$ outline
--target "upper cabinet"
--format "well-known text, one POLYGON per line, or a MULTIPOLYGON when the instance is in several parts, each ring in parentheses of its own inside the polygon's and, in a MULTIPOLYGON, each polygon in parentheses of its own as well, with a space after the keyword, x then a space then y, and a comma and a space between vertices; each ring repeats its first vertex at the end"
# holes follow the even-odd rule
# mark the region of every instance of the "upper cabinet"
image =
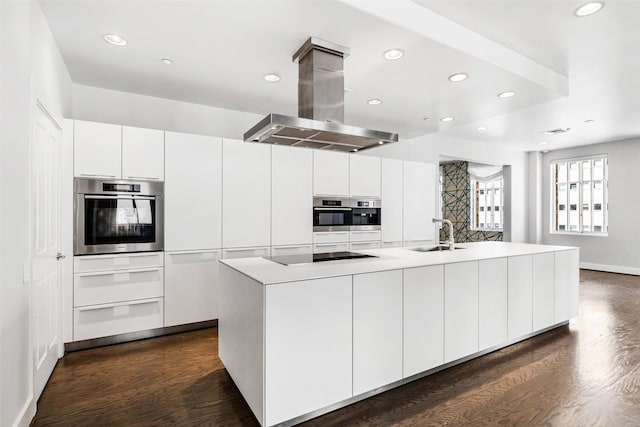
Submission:
POLYGON ((117 179, 121 178, 121 160, 122 146, 121 141, 122 127, 118 125, 90 122, 75 120, 74 125, 74 173, 75 177, 98 178, 110 178, 117 179))
POLYGON ((395 159, 390 159, 382 158, 382 182, 381 197, 382 201, 381 222, 382 240, 383 244, 395 244, 395 246, 402 246, 403 234, 403 161, 395 159))
POLYGON ((349 196, 349 154, 340 152, 318 150, 314 150, 313 155, 313 195, 349 196))
POLYGON ((221 221, 222 211, 222 139, 219 138, 170 132, 166 132, 165 150, 166 154, 165 175, 165 250, 170 251, 210 249, 220 248, 222 244, 221 239, 222 225, 221 221), (196 203, 197 209, 193 208, 196 203))
POLYGON ((164 131, 100 123, 80 121, 76 120, 74 126, 74 173, 75 177, 149 180, 164 181, 164 131))
POLYGON ((436 182, 436 166, 432 164, 409 161, 404 161, 404 199, 403 203, 404 231, 404 236, 405 244, 409 245, 413 242, 435 239, 435 227, 431 220, 435 214, 436 182))
POLYGON ((381 159, 377 157, 351 154, 350 159, 349 179, 350 195, 353 197, 381 197, 381 159))
POLYGON ((139 128, 123 126, 122 131, 122 179, 153 180, 164 181, 164 131, 160 130, 139 128))
POLYGON ((222 247, 227 248, 242 248, 270 246, 271 211, 270 207, 271 199, 271 145, 244 142, 233 140, 223 139, 223 213, 224 229, 222 247))
POLYGON ((276 246, 312 244, 313 217, 312 202, 312 150, 301 148, 273 145, 272 150, 272 185, 271 190, 272 204, 271 209, 272 213, 271 220, 271 245, 276 246))

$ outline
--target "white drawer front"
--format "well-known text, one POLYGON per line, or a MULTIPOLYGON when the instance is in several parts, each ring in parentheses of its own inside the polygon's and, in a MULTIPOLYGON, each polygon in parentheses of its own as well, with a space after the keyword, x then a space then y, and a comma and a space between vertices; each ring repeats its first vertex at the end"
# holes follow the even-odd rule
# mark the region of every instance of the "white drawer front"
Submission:
POLYGON ((341 232, 313 232, 313 240, 314 244, 332 243, 341 242, 349 242, 349 231, 345 231, 341 232))
POLYGON ((393 248, 402 247, 402 241, 397 241, 393 242, 382 242, 381 248, 393 248))
POLYGON ((313 253, 337 252, 345 251, 349 251, 349 243, 344 242, 342 243, 329 243, 315 244, 313 248, 313 253))
POLYGON ((142 300, 123 303, 77 308, 74 309, 74 341, 90 339, 163 327, 163 298, 156 299, 142 300))
POLYGON ((312 245, 305 245, 303 246, 275 246, 271 248, 271 256, 295 255, 298 254, 311 254, 313 250, 312 245))
POLYGON ((381 231, 350 231, 350 241, 373 241, 375 240, 380 241, 381 239, 381 231))
POLYGON ((351 242, 349 245, 351 251, 365 250, 370 249, 378 249, 382 246, 381 245, 380 241, 372 241, 368 242, 351 242))
POLYGON ((74 307, 102 304, 141 299, 163 297, 163 268, 152 268, 152 269, 130 270, 113 272, 83 273, 74 275, 74 307))
POLYGON ((255 257, 270 257, 270 247, 262 247, 260 248, 245 248, 223 249, 223 258, 226 259, 240 258, 255 257))
POLYGON ((74 273, 79 273, 95 271, 106 271, 128 269, 134 269, 156 267, 163 267, 163 252, 149 252, 147 253, 141 253, 121 255, 98 255, 78 256, 74 257, 74 273))
POLYGON ((432 246, 436 245, 435 241, 433 240, 405 240, 403 246, 406 247, 427 246, 432 246))

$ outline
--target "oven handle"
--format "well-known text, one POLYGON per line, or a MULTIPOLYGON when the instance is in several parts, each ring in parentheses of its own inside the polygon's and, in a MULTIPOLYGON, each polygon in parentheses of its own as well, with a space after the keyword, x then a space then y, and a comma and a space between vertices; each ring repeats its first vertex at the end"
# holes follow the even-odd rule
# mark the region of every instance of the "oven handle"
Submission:
POLYGON ((114 199, 133 200, 131 199, 140 200, 156 200, 156 197, 144 196, 132 195, 128 196, 122 195, 85 195, 84 198, 87 199, 114 199))
POLYGON ((315 210, 332 211, 350 211, 353 209, 351 208, 345 207, 347 208, 335 207, 316 207, 312 208, 315 210))

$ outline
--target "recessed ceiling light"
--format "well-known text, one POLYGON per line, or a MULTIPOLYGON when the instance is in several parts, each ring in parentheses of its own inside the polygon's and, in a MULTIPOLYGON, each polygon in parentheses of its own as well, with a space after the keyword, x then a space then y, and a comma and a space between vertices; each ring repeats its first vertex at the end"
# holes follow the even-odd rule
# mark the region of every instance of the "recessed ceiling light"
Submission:
POLYGON ((353 92, 353 89, 345 87, 344 90, 344 92, 353 92))
POLYGON ((377 143, 380 145, 384 144, 384 141, 381 140, 377 143))
POLYGON ((576 17, 585 17, 593 14, 601 10, 604 6, 604 2, 590 2, 580 6, 575 12, 576 17))
POLYGON ((478 131, 486 131, 488 128, 485 126, 480 126, 475 129, 478 131))
POLYGON ((544 131, 541 133, 548 135, 555 135, 565 133, 571 130, 569 129, 571 128, 559 128, 555 129, 544 131))
POLYGON ((454 118, 452 117, 444 117, 440 119, 440 121, 445 122, 450 122, 454 120, 454 118))
POLYGON ((161 59, 161 61, 163 64, 169 65, 173 64, 173 60, 172 60, 168 58, 165 58, 161 59))
POLYGON ((279 75, 274 73, 272 73, 264 75, 264 80, 268 82, 277 82, 281 79, 279 75))
POLYGON ((448 77, 448 80, 452 82, 460 82, 466 80, 468 77, 469 76, 465 73, 455 73, 457 74, 453 74, 448 77))
POLYGON ((588 119, 583 122, 586 124, 591 124, 595 122, 595 119, 588 119))
POLYGON ((370 105, 378 105, 382 104, 382 100, 378 99, 371 99, 366 102, 370 105))
POLYGON ((506 91, 498 94, 497 97, 502 98, 508 98, 513 96, 517 93, 513 91, 506 91))
POLYGON ((432 119, 429 117, 425 117, 421 119, 424 121, 429 121, 432 119))
POLYGON ((404 50, 397 48, 392 48, 394 49, 389 49, 384 52, 384 55, 385 59, 390 60, 394 60, 401 59, 404 55, 404 50))
POLYGON ((105 34, 103 37, 106 42, 113 45, 118 46, 124 46, 128 44, 127 40, 120 36, 115 34, 105 34))

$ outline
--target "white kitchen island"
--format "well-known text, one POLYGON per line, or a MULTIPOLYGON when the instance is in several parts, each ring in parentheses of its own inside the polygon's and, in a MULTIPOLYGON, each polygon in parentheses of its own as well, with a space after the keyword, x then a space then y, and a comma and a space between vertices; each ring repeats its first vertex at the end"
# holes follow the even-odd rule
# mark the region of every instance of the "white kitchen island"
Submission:
POLYGON ((221 299, 219 325, 219 356, 261 425, 291 425, 330 411, 568 323, 578 312, 579 253, 578 248, 496 242, 458 244, 465 249, 448 252, 418 252, 403 248, 359 251, 377 257, 285 266, 263 258, 221 259, 221 299))

